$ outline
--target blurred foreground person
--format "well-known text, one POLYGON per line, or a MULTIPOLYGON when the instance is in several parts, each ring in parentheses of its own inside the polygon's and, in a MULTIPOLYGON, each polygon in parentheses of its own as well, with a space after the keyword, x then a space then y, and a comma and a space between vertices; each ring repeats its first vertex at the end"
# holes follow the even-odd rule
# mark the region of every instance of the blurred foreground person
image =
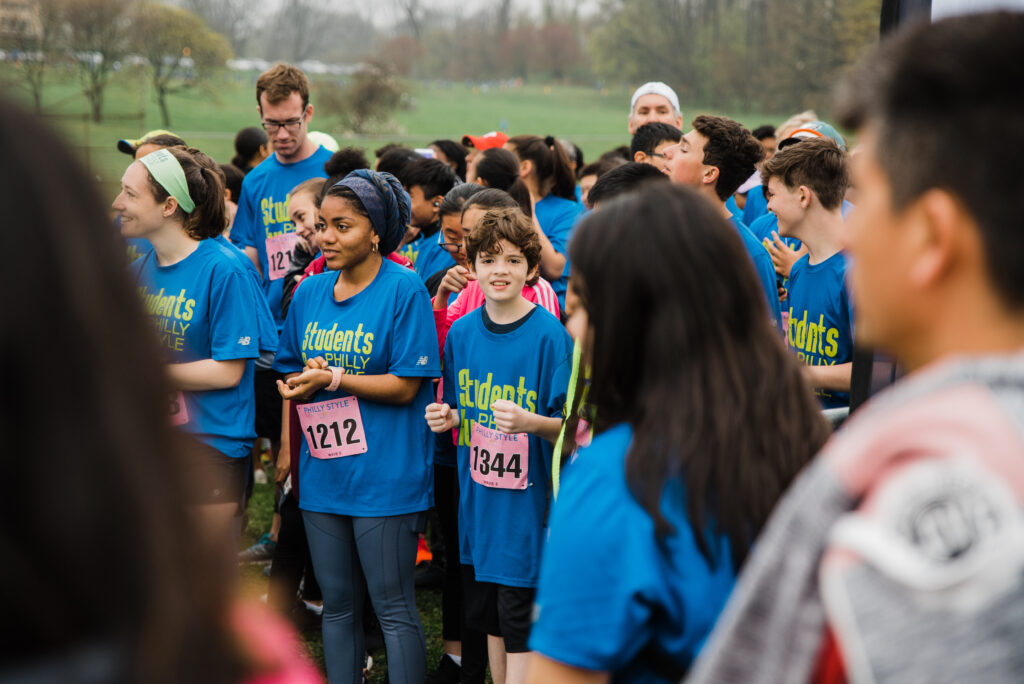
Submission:
POLYGON ((120 239, 111 229, 90 178, 70 156, 65 145, 8 102, 0 106, 0 141, 5 151, 0 196, 11 220, 6 246, 16 254, 45 255, 46 269, 29 260, 14 259, 2 273, 4 291, 19 293, 7 302, 9 322, 0 333, 2 373, 8 391, 0 421, 7 442, 2 461, 9 487, 0 504, 0 612, 4 637, 0 650, 0 682, 66 683, 175 682, 317 682, 317 672, 300 658, 297 640, 261 608, 233 605, 230 574, 187 515, 181 436, 171 429, 166 398, 169 385, 157 352, 156 340, 125 267, 120 239))
POLYGON ((1024 677, 1024 342, 1024 240, 1016 204, 1024 189, 1024 95, 999 76, 1003 65, 1024 61, 1024 14, 996 13, 957 18, 911 28, 882 45, 848 80, 839 104, 840 123, 859 132, 860 150, 851 165, 859 200, 849 220, 852 288, 859 341, 889 351, 913 372, 854 416, 784 498, 761 538, 724 615, 695 669, 693 682, 1020 682, 1024 677), (963 131, 993 130, 962 145, 963 131))
MULTIPOLYGON (((755 539, 784 490, 827 438, 828 429, 794 359, 785 348, 769 318, 757 278, 740 238, 716 208, 693 191, 662 183, 604 203, 581 223, 571 244, 574 290, 580 298, 569 327, 582 330, 583 362, 590 366, 589 406, 595 435, 565 465, 544 551, 529 646, 534 651, 527 680, 533 684, 580 682, 676 682, 684 675, 711 630, 755 539), (703 255, 684 270, 678 267, 692 254, 703 255), (631 239, 641 226, 645 240, 631 239)), ((580 416, 572 414, 566 433, 579 435, 580 416)))

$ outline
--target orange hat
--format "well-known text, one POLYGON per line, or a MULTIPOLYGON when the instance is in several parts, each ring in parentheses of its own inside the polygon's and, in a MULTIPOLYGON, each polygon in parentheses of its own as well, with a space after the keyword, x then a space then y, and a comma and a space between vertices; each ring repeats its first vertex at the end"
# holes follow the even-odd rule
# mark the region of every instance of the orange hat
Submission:
POLYGON ((493 131, 481 136, 464 135, 462 139, 462 144, 468 147, 472 147, 478 150, 483 150, 492 148, 503 147, 509 138, 504 132, 493 131))

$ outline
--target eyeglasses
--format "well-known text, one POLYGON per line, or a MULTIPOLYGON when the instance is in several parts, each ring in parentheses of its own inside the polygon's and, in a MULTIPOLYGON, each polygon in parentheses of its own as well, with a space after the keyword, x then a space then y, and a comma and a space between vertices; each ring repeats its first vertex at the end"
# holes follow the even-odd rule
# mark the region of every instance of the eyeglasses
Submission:
POLYGON ((661 158, 665 160, 666 156, 663 153, 653 152, 648 155, 648 156, 661 158))
POLYGON ((450 253, 457 253, 463 248, 463 244, 460 242, 458 243, 446 242, 444 238, 443 232, 439 232, 438 237, 438 245, 443 249, 450 253))
POLYGON ((287 132, 294 133, 298 131, 305 118, 301 117, 297 119, 292 119, 285 121, 262 121, 261 124, 262 128, 269 134, 275 134, 281 127, 285 128, 287 132))

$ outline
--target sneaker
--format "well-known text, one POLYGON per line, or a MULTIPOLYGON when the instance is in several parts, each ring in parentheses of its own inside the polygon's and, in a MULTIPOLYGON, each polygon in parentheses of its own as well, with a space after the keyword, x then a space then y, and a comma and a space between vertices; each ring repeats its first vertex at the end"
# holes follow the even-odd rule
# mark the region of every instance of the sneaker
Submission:
POLYGON ((301 601, 304 605, 306 610, 318 616, 322 616, 324 608, 322 602, 318 604, 304 599, 301 601))
POLYGON ((242 551, 238 553, 238 562, 255 562, 264 561, 272 559, 277 546, 277 542, 271 539, 268 533, 260 537, 256 543, 242 551))
POLYGON ((461 671, 461 667, 454 662, 447 654, 442 654, 438 667, 432 672, 428 674, 425 680, 425 684, 459 684, 461 671))

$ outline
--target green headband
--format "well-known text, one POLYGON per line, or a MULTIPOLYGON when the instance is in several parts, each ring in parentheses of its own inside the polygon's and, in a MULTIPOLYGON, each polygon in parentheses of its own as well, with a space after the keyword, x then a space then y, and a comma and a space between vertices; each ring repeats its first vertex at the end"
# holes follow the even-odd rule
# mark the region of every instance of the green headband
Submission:
POLYGON ((175 156, 166 149, 159 149, 145 156, 139 160, 148 170, 152 176, 169 194, 175 198, 185 213, 190 214, 195 208, 195 204, 190 196, 183 168, 175 156))

